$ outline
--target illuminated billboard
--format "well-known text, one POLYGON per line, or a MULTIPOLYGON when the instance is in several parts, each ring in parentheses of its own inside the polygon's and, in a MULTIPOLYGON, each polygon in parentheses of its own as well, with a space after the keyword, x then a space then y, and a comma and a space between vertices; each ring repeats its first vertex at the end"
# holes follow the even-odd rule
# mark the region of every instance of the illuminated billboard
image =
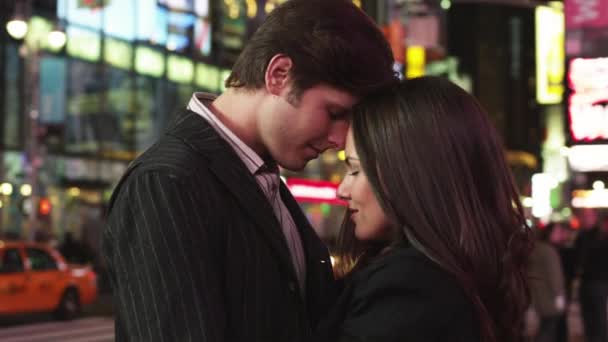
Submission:
MULTIPOLYGON (((132 1, 119 0, 121 1, 110 1, 104 9, 103 18, 103 27, 104 33, 113 37, 131 41, 135 40, 137 28, 135 23, 139 20, 140 16, 137 16, 137 20, 133 20, 138 12, 136 12, 136 4, 132 1)), ((140 7, 146 4, 150 5, 154 5, 153 1, 147 0, 149 1, 138 1, 140 7)))
POLYGON ((220 72, 219 68, 214 66, 202 63, 198 63, 196 67, 196 75, 195 79, 196 85, 204 88, 205 90, 217 93, 220 89, 220 72))
POLYGON ((540 6, 536 8, 536 66, 537 74, 536 81, 537 85, 536 90, 537 101, 541 104, 558 104, 562 102, 564 90, 563 81, 565 70, 564 71, 565 57, 565 42, 564 37, 565 31, 563 10, 558 7, 540 6))
POLYGON ((425 75, 425 70, 426 52, 424 46, 409 46, 406 51, 406 63, 407 61, 406 70, 406 77, 407 79, 423 76, 425 75))
MULTIPOLYGON (((58 18, 68 21, 71 24, 75 24, 81 27, 96 30, 100 30, 102 26, 102 13, 101 9, 103 8, 99 3, 92 3, 91 5, 83 4, 81 0, 58 0, 57 5, 57 14, 58 18)), ((108 1, 108 3, 125 1, 108 1)))
POLYGON ((185 12, 194 12, 197 16, 201 17, 205 17, 209 15, 209 0, 158 0, 158 4, 169 9, 174 11, 185 12))
POLYGON ((133 47, 130 43, 115 39, 111 38, 105 38, 104 51, 104 58, 105 62, 118 68, 129 70, 132 68, 133 52, 133 47))
POLYGON ((572 91, 569 98, 568 109, 571 135, 573 139, 578 142, 582 141, 587 142, 602 140, 608 140, 608 58, 575 58, 570 63, 568 75, 569 87, 572 91))
POLYGON ((608 27, 608 1, 604 0, 565 0, 566 22, 568 29, 593 28, 597 28, 608 27))
POLYGON ((198 18, 196 21, 194 35, 194 44, 197 51, 204 56, 209 56, 211 52, 212 38, 212 27, 211 23, 208 19, 204 18, 198 18))
POLYGON ((572 170, 582 172, 603 172, 608 171, 608 145, 600 144, 589 144, 587 145, 575 145, 570 147, 568 153, 568 160, 572 170))
POLYGON ((167 60, 167 78, 175 82, 182 83, 191 83, 193 79, 194 73, 194 66, 191 60, 187 58, 176 55, 170 55, 167 60))
POLYGON ((94 62, 99 60, 101 53, 101 40, 99 32, 84 29, 70 25, 67 28, 67 51, 69 55, 86 60, 94 62))
POLYGON ((165 61, 164 54, 161 52, 148 47, 142 46, 138 46, 135 51, 135 69, 137 73, 155 77, 160 77, 164 74, 165 68, 165 61))

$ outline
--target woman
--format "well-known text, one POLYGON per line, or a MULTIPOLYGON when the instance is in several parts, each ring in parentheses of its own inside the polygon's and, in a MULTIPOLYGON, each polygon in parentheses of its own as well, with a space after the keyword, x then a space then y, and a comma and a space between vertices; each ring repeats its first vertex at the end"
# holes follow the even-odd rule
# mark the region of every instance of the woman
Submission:
POLYGON ((523 326, 524 313, 529 303, 525 269, 532 241, 512 177, 505 162, 502 146, 485 112, 473 97, 447 80, 433 77, 421 77, 391 86, 364 100, 354 109, 353 120, 346 142, 347 173, 337 193, 348 202, 349 210, 338 239, 336 272, 345 282, 344 291, 317 332, 327 340, 406 341, 465 341, 502 342, 519 340, 523 326))

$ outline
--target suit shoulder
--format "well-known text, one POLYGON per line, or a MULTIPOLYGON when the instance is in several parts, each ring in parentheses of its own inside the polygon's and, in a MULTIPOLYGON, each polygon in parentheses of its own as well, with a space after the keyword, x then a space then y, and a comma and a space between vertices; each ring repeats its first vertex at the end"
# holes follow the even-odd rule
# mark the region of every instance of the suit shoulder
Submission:
POLYGON ((199 174, 207 169, 208 161, 205 157, 179 139, 173 136, 165 135, 161 140, 147 150, 132 163, 136 166, 135 174, 139 174, 149 172, 157 172, 164 173, 176 176, 180 178, 189 176, 194 173, 199 174))

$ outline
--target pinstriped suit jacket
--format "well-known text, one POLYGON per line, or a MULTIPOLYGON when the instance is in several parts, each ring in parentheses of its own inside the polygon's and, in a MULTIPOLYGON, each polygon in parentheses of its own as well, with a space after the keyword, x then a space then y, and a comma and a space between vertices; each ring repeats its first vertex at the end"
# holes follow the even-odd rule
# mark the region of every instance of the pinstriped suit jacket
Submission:
POLYGON ((116 305, 116 339, 120 341, 296 341, 305 340, 334 299, 335 290, 328 252, 313 230, 288 190, 282 184, 281 195, 299 229, 306 256, 307 276, 306 293, 301 295, 285 240, 271 207, 252 175, 228 144, 198 114, 186 112, 178 115, 161 139, 132 163, 115 190, 110 203, 107 226, 103 238, 103 254, 108 267, 116 305))

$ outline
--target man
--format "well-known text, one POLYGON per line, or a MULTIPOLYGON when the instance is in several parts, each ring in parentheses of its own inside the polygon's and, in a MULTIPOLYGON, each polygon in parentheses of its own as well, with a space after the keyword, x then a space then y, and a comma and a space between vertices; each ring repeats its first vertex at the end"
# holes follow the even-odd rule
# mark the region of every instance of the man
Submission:
POLYGON ((382 84, 393 81, 392 55, 382 35, 373 22, 348 0, 291 0, 275 9, 254 35, 236 62, 227 81, 227 90, 217 98, 201 93, 194 94, 186 111, 177 116, 160 141, 133 162, 115 190, 111 201, 103 248, 116 301, 116 340, 121 341, 290 341, 306 339, 332 301, 333 288, 331 264, 326 250, 285 186, 279 179, 278 166, 297 171, 328 148, 342 149, 348 124, 348 112, 358 99, 382 84))

